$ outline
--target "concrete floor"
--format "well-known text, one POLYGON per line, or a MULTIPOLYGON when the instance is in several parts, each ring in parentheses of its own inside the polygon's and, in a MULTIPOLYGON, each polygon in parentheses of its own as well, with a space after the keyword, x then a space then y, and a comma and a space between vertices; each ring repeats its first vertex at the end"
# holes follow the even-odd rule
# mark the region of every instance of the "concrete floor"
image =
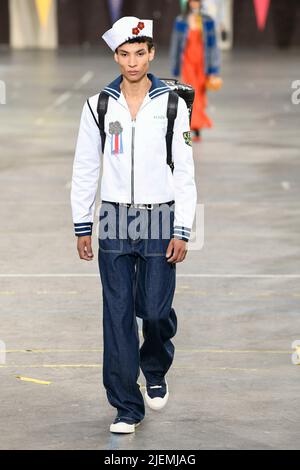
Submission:
MULTIPOLYGON (((95 51, 17 52, 1 51, 0 79, 7 84, 7 105, 0 105, 0 187, 1 245, 0 289, 1 319, 0 339, 6 343, 7 353, 6 363, 0 367, 1 383, 0 417, 2 430, 0 449, 286 449, 299 448, 299 367, 291 362, 292 342, 300 337, 300 245, 300 152, 299 119, 300 107, 291 103, 291 82, 299 78, 299 51, 258 50, 229 53, 223 57, 224 90, 209 96, 209 113, 216 126, 204 133, 204 143, 193 145, 199 200, 205 206, 205 238, 203 250, 190 252, 185 262, 177 265, 177 287, 174 304, 180 325, 174 341, 176 348, 175 361, 168 375, 171 396, 167 407, 159 414, 148 409, 145 419, 134 435, 121 436, 108 433, 116 411, 108 404, 102 382, 102 337, 101 286, 98 275, 97 256, 92 264, 79 260, 73 230, 69 197, 73 155, 81 109, 86 97, 94 94, 119 73, 106 50, 95 51), (48 385, 18 380, 17 375, 52 382, 48 385)), ((162 77, 169 76, 166 51, 160 51, 151 71, 162 77)), ((94 233, 94 253, 97 248, 97 239, 94 233)))

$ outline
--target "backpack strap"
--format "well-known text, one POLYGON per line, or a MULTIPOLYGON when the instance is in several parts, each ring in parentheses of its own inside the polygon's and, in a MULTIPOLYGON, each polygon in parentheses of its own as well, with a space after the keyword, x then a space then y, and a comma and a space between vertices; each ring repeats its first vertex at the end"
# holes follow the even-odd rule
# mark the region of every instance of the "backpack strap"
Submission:
POLYGON ((177 116, 178 102, 179 98, 176 92, 171 91, 169 93, 167 111, 168 124, 166 136, 167 156, 167 163, 170 167, 173 174, 174 168, 174 164, 172 160, 172 145, 174 130, 174 123, 177 116))
POLYGON ((105 141, 106 141, 105 124, 105 116, 107 112, 109 97, 106 93, 102 91, 99 95, 98 103, 97 107, 98 119, 98 125, 100 132, 102 144, 102 153, 104 153, 105 141))
POLYGON ((87 103, 89 107, 90 111, 97 126, 99 129, 99 125, 97 120, 95 116, 91 106, 88 99, 87 98, 87 103))

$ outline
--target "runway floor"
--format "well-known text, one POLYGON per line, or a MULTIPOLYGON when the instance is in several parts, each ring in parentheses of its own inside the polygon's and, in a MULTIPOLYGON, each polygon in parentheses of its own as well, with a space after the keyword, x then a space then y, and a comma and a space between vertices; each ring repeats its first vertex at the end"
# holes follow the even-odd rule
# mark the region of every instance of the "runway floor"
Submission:
MULTIPOLYGON (((81 110, 86 98, 96 93, 120 73, 110 54, 101 50, 71 50, 55 52, 20 51, 16 52, 0 51, 0 79, 6 83, 6 105, 0 105, 0 209, 1 223, 0 309, 1 319, 0 338, 6 345, 6 362, 0 365, 1 385, 0 413, 2 428, 0 449, 286 449, 299 448, 299 366, 292 363, 293 341, 300 340, 300 163, 299 106, 291 104, 292 81, 299 79, 299 51, 256 50, 227 52, 223 56, 224 88, 218 93, 210 93, 208 113, 214 122, 214 128, 204 132, 203 143, 193 144, 199 205, 204 207, 204 245, 202 249, 190 249, 185 262, 177 265, 177 286, 174 305, 178 318, 178 332, 174 340, 176 350, 174 363, 168 375, 170 398, 167 407, 160 413, 147 409, 145 419, 134 435, 112 435, 108 430, 116 411, 108 404, 102 382, 102 298, 97 262, 97 237, 93 237, 95 260, 91 263, 81 261, 77 254, 69 197, 73 157, 81 110), (52 382, 48 385, 20 380, 17 376, 52 382)), ((161 77, 169 76, 167 53, 161 50, 151 71, 161 77)))

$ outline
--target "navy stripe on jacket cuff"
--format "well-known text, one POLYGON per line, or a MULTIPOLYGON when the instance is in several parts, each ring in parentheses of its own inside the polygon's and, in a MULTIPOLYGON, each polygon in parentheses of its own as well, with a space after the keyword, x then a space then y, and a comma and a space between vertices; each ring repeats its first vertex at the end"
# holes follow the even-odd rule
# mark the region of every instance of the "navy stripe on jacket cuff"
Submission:
POLYGON ((85 223, 74 223, 75 235, 78 236, 91 236, 92 234, 92 230, 93 222, 89 222, 85 223))
POLYGON ((208 66, 207 75, 219 75, 220 69, 219 71, 219 67, 211 67, 213 66, 209 67, 208 66))
POLYGON ((191 229, 187 227, 181 226, 174 226, 172 237, 173 238, 189 241, 189 240, 191 233, 191 229))

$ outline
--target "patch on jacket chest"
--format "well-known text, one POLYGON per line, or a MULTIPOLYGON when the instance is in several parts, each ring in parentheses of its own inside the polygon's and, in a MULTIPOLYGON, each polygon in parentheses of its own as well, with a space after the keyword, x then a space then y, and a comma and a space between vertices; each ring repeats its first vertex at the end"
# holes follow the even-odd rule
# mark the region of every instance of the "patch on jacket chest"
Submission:
POLYGON ((123 142, 122 135, 123 129, 120 122, 118 121, 114 121, 116 122, 110 122, 109 125, 109 132, 112 136, 111 143, 111 153, 115 155, 124 153, 123 152, 123 142))
POLYGON ((192 146, 191 131, 186 131, 188 132, 184 132, 183 135, 185 142, 187 145, 192 146))

